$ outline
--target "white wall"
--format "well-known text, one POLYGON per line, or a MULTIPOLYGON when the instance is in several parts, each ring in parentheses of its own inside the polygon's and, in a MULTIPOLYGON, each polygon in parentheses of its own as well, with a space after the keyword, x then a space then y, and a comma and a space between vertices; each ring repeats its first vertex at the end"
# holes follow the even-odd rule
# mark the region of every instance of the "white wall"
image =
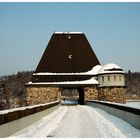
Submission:
POLYGON ((101 75, 98 75, 98 79, 100 86, 125 86, 125 82, 124 75, 122 74, 105 74, 101 75))

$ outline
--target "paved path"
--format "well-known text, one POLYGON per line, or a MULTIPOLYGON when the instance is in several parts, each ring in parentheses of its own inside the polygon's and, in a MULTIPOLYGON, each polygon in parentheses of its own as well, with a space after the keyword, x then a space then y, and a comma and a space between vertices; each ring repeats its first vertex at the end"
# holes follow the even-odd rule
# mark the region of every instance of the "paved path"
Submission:
POLYGON ((15 137, 29 137, 27 138, 34 137, 51 137, 72 138, 97 138, 103 137, 101 138, 110 137, 115 138, 115 137, 119 138, 128 137, 130 132, 131 133, 130 138, 131 136, 133 137, 140 134, 140 131, 134 128, 124 121, 105 112, 94 108, 89 106, 83 105, 84 106, 77 105, 75 106, 61 106, 56 110, 49 115, 45 117, 33 124, 13 135, 15 137), (125 127, 130 129, 126 131, 125 127), (122 127, 118 125, 119 124, 123 125, 122 126, 122 127), (132 132, 133 130, 133 134, 132 136, 132 132))
POLYGON ((92 108, 88 106, 81 106, 77 105, 79 106, 66 106, 66 113, 64 116, 63 121, 59 124, 58 128, 48 135, 48 137, 78 137, 82 138, 87 137, 91 138, 104 137, 126 137, 119 131, 120 130, 116 131, 116 127, 115 130, 116 132, 113 132, 112 127, 110 127, 110 123, 102 117, 102 115, 92 108))

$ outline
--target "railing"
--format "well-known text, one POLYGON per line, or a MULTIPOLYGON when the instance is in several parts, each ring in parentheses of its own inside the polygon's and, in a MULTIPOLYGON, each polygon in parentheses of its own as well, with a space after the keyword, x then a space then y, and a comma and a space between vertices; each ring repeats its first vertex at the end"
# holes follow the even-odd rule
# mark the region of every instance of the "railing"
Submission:
POLYGON ((87 106, 88 105, 102 109, 107 112, 124 120, 129 123, 133 126, 138 129, 140 129, 140 109, 135 108, 127 106, 124 104, 114 103, 102 101, 86 101, 87 106))
POLYGON ((59 105, 59 101, 57 101, 53 102, 44 104, 37 105, 24 107, 12 109, 0 111, 0 137, 7 137, 26 127, 31 124, 38 120, 47 115, 56 109, 57 109, 60 104, 59 105))

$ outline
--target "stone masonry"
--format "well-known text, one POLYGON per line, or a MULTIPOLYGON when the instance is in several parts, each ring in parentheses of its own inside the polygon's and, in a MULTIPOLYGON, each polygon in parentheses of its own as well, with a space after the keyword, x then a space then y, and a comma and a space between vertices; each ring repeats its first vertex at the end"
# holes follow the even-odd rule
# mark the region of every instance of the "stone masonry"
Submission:
MULTIPOLYGON (((95 86, 91 87, 85 87, 84 89, 85 97, 85 101, 88 100, 97 100, 113 102, 120 103, 125 103, 125 93, 126 89, 122 87, 98 87, 95 86)), ((52 87, 32 86, 28 86, 27 89, 27 96, 26 101, 27 99, 27 105, 32 105, 41 104, 49 102, 54 102, 52 101, 60 100, 60 96, 61 96, 62 89, 57 87, 52 87)))
POLYGON ((97 100, 106 101, 120 103, 126 103, 125 96, 126 89, 122 87, 98 87, 98 89, 95 85, 95 87, 86 87, 84 88, 85 96, 85 100, 97 100))
POLYGON ((27 105, 31 105, 42 104, 44 103, 56 101, 60 99, 60 89, 56 87, 44 87, 38 86, 40 87, 32 86, 28 86, 27 89, 27 105))
POLYGON ((92 87, 85 87, 84 90, 85 96, 85 100, 98 100, 98 90, 96 86, 92 87))
POLYGON ((126 89, 122 87, 105 87, 101 88, 102 87, 98 88, 98 100, 106 101, 120 103, 126 103, 125 96, 126 89))

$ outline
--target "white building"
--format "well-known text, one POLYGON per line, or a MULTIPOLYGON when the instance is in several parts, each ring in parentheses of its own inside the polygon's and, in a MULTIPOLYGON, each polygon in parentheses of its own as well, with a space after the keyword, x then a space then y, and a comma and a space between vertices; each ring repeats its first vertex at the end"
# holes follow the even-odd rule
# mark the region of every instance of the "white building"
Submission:
POLYGON ((109 64, 102 66, 98 65, 93 68, 94 74, 96 74, 98 82, 99 82, 99 87, 112 87, 110 86, 115 87, 113 86, 120 87, 124 87, 125 85, 125 80, 124 76, 125 72, 117 65, 113 63, 109 63, 109 64))

